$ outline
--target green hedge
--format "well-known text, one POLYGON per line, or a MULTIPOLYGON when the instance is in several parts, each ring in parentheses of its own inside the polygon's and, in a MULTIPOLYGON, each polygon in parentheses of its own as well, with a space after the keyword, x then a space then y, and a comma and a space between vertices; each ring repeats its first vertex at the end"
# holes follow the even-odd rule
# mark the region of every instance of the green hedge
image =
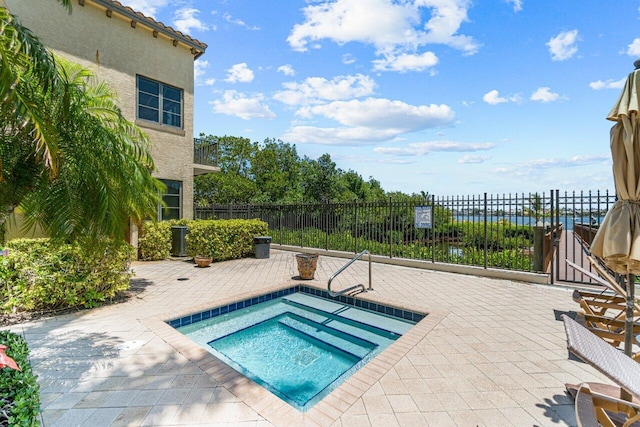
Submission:
POLYGON ((146 222, 143 227, 142 233, 138 240, 138 259, 145 261, 161 260, 169 258, 171 246, 171 222, 167 221, 162 221, 158 222, 146 222))
POLYGON ((253 237, 268 234, 268 224, 256 219, 245 220, 240 218, 232 220, 189 220, 150 222, 145 223, 139 241, 138 255, 140 260, 149 261, 166 259, 170 257, 172 238, 171 227, 175 225, 187 226, 188 230, 186 237, 188 255, 193 256, 198 255, 211 257, 217 261, 246 257, 254 252, 253 237))
POLYGON ((268 231, 268 223, 255 219, 249 220, 235 219, 233 220, 197 220, 191 221, 187 224, 188 232, 186 236, 187 246, 187 251, 190 256, 208 256, 217 261, 242 258, 254 253, 253 237, 266 235, 268 231))
POLYGON ((38 416, 40 404, 39 387, 28 360, 29 349, 22 337, 8 331, 0 331, 0 343, 9 346, 5 353, 16 362, 22 371, 5 368, 0 369, 0 425, 23 426, 39 426, 38 416))
POLYGON ((44 311, 81 306, 92 307, 113 296, 120 291, 128 289, 131 276, 129 268, 133 253, 132 247, 127 244, 117 244, 111 241, 105 241, 94 244, 91 251, 84 251, 79 244, 56 244, 48 239, 17 239, 8 242, 6 246, 9 250, 8 256, 0 258, 0 312, 31 311, 44 311))

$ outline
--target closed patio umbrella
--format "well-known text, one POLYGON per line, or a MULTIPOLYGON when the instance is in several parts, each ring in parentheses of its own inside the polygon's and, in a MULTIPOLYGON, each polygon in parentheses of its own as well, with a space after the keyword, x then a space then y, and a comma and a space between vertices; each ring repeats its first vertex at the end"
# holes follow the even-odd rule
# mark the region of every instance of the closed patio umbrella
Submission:
POLYGON ((640 120, 639 112, 640 95, 640 59, 634 63, 635 69, 628 77, 621 95, 606 119, 616 122, 610 133, 611 138, 610 143, 613 162, 613 173, 617 200, 605 217, 592 243, 591 250, 592 254, 602 259, 607 266, 615 272, 627 276, 627 284, 625 352, 631 356, 633 316, 634 288, 635 275, 640 274, 640 120))

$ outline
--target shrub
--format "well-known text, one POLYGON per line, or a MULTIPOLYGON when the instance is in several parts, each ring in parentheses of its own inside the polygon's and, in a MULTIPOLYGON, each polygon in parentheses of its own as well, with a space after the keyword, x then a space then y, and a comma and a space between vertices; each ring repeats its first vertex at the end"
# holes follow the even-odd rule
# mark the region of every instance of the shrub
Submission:
POLYGON ((19 239, 8 242, 9 255, 0 259, 0 312, 21 311, 41 311, 82 306, 87 307, 94 307, 100 302, 113 297, 117 292, 128 289, 131 275, 128 269, 133 251, 131 245, 105 241, 95 243, 90 251, 84 250, 82 244, 58 244, 46 239, 19 239))
POLYGON ((233 220, 195 220, 188 222, 189 231, 186 237, 188 255, 193 256, 199 255, 212 257, 215 261, 243 258, 254 252, 253 238, 268 233, 268 223, 255 219, 251 220, 235 219, 233 220))
POLYGON ((6 354, 16 362, 22 371, 5 368, 0 369, 0 425, 39 426, 38 417, 40 404, 39 387, 28 360, 29 349, 22 337, 8 331, 0 331, 0 343, 7 346, 6 354))
POLYGON ((141 236, 138 241, 138 255, 140 260, 150 261, 157 260, 161 260, 169 258, 170 254, 172 237, 171 232, 171 226, 173 225, 171 221, 165 221, 153 222, 149 221, 144 223, 141 232, 141 236))

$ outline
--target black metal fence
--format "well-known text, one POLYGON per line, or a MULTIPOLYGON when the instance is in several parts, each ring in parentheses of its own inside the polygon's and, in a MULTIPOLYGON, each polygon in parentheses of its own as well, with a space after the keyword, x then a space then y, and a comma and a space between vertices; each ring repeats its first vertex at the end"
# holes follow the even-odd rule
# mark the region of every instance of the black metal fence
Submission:
MULTIPOLYGON (((263 204, 215 205, 195 208, 195 217, 202 219, 258 218, 268 223, 273 243, 320 249, 345 251, 357 253, 365 249, 376 255, 523 271, 549 272, 551 280, 584 281, 585 277, 566 270, 562 258, 565 254, 581 265, 587 264, 575 258, 584 256, 580 240, 573 239, 574 224, 588 224, 587 230, 596 230, 616 197, 606 192, 563 192, 552 190, 544 193, 436 197, 398 201, 391 199, 383 202, 369 203, 356 202, 346 203, 263 204), (547 250, 547 260, 541 264, 536 262, 536 230, 544 230, 553 250, 547 250), (430 220, 421 222, 415 215, 427 211, 430 220)), ((583 236, 586 243, 590 242, 589 236, 583 236)))

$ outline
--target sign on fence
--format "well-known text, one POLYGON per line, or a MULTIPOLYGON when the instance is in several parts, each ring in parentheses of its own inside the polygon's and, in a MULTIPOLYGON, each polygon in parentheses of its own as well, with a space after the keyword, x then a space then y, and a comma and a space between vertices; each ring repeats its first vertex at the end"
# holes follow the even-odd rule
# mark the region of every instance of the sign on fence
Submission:
POLYGON ((432 206, 414 206, 415 216, 415 225, 414 223, 415 228, 432 228, 432 206))

